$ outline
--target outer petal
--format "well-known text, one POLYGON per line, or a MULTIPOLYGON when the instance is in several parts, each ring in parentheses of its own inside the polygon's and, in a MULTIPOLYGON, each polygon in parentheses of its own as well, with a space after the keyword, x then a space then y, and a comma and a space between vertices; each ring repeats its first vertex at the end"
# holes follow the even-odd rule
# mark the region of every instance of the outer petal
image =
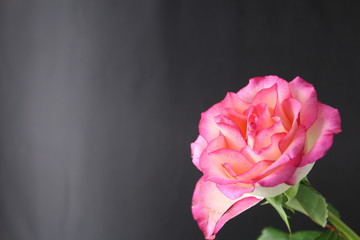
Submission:
POLYGON ((255 188, 251 195, 259 197, 267 198, 268 197, 273 197, 278 195, 284 192, 290 188, 291 186, 287 184, 283 183, 272 187, 264 187, 259 184, 255 184, 255 188))
POLYGON ((307 129, 313 124, 317 117, 317 106, 318 108, 317 94, 313 86, 301 78, 297 77, 293 80, 289 83, 289 84, 293 97, 297 99, 301 104, 302 108, 300 112, 300 121, 303 126, 307 129))
POLYGON ((262 89, 254 96, 253 100, 252 105, 255 106, 259 104, 263 104, 266 103, 270 109, 274 110, 277 102, 278 95, 277 90, 277 86, 276 84, 268 88, 262 89))
POLYGON ((224 109, 228 108, 233 109, 237 112, 241 113, 250 106, 250 104, 243 101, 234 93, 228 93, 225 98, 225 99, 218 103, 213 106, 206 111, 201 114, 201 119, 199 125, 199 129, 200 135, 202 135, 207 141, 211 141, 212 139, 217 137, 219 133, 219 131, 213 118, 223 113, 224 109))
POLYGON ((333 142, 333 135, 337 133, 341 132, 341 121, 340 116, 338 110, 331 107, 327 105, 319 103, 318 106, 318 117, 312 126, 308 130, 306 134, 306 140, 304 152, 304 156, 299 166, 304 166, 310 163, 312 163, 324 156, 327 151, 331 146, 333 142))
POLYGON ((261 186, 266 187, 273 187, 286 182, 287 180, 291 178, 296 170, 300 160, 300 156, 292 158, 288 156, 285 156, 287 157, 282 159, 286 159, 286 163, 276 168, 274 168, 270 169, 274 172, 268 171, 264 174, 265 176, 266 177, 260 176, 260 180, 258 182, 261 186))
POLYGON ((264 198, 250 197, 240 199, 232 200, 228 198, 219 191, 215 184, 209 181, 204 181, 204 178, 201 178, 198 182, 195 189, 193 197, 192 210, 193 215, 195 220, 197 221, 200 228, 203 232, 206 239, 214 239, 216 234, 222 227, 227 221, 253 206, 262 200, 264 198))
POLYGON ((243 196, 244 194, 253 192, 254 188, 253 184, 240 183, 237 183, 233 184, 224 184, 226 185, 217 184, 218 189, 227 197, 231 199, 237 199, 243 196))
POLYGON ((221 114, 222 105, 219 103, 213 106, 206 111, 201 114, 201 118, 199 124, 199 129, 200 135, 201 135, 209 142, 218 136, 220 132, 215 121, 214 122, 214 117, 219 115, 220 114, 221 114))
POLYGON ((307 175, 313 167, 314 163, 307 165, 303 167, 297 168, 295 172, 291 178, 285 183, 280 184, 274 187, 264 187, 258 184, 255 185, 255 189, 254 190, 251 194, 256 196, 263 197, 273 197, 278 195, 284 192, 289 188, 294 185, 295 185, 307 175))
POLYGON ((302 167, 297 168, 294 174, 293 175, 286 183, 290 185, 295 185, 305 177, 310 171, 314 165, 314 163, 310 163, 302 167))
POLYGON ((199 135, 195 142, 191 143, 191 153, 193 161, 193 164, 201 171, 199 163, 199 159, 201 155, 205 148, 206 148, 207 144, 206 140, 200 135, 199 135))
POLYGON ((289 97, 290 97, 290 93, 289 88, 287 81, 286 81, 282 79, 277 76, 265 76, 263 77, 259 77, 253 78, 249 80, 249 84, 238 92, 237 95, 244 101, 250 103, 252 103, 253 99, 256 94, 256 93, 265 88, 269 88, 275 84, 279 85, 278 86, 279 102, 280 100, 280 102, 289 97))
POLYGON ((251 104, 248 103, 241 100, 236 93, 230 92, 228 92, 225 98, 222 102, 223 106, 223 108, 227 108, 234 109, 236 112, 241 113, 247 109, 251 104))

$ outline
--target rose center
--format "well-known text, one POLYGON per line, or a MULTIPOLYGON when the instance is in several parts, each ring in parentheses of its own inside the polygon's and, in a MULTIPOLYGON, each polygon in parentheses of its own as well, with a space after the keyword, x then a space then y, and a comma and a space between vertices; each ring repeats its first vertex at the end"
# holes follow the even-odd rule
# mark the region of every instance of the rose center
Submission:
POLYGON ((256 127, 257 125, 256 123, 258 119, 258 116, 255 114, 251 114, 248 119, 248 131, 252 132, 256 131, 256 127))

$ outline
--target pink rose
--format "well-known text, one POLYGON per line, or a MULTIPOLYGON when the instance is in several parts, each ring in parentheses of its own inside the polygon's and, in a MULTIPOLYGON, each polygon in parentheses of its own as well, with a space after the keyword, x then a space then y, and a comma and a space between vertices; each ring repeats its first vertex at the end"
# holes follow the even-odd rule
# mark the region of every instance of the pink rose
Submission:
POLYGON ((298 76, 290 83, 276 76, 251 78, 248 85, 236 93, 228 93, 223 101, 216 104, 202 114, 199 126, 200 135, 191 146, 193 162, 199 170, 203 172, 203 176, 198 182, 194 192, 192 210, 194 218, 207 239, 214 239, 216 234, 227 221, 256 204, 266 197, 272 197, 282 193, 305 177, 314 165, 315 161, 323 157, 332 144, 333 140, 333 135, 341 131, 340 118, 337 110, 318 101, 316 92, 313 86, 298 76))

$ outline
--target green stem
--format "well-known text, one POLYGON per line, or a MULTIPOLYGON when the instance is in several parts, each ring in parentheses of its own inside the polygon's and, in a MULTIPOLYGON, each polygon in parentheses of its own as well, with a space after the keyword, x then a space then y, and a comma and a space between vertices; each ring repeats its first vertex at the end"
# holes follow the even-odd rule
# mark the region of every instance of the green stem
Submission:
POLYGON ((328 209, 328 220, 332 225, 336 227, 336 229, 342 233, 347 239, 352 240, 360 240, 360 237, 350 228, 339 218, 333 213, 328 209))

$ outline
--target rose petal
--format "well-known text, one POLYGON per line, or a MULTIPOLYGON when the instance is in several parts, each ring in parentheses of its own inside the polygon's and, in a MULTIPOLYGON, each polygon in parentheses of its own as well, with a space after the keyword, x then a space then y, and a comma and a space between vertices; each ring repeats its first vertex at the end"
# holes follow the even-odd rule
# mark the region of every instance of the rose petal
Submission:
POLYGON ((310 163, 302 167, 298 167, 292 177, 287 181, 286 180, 286 184, 291 185, 295 185, 305 177, 310 171, 314 165, 314 163, 310 163))
POLYGON ((199 135, 195 142, 191 143, 191 153, 193 161, 193 164, 201 171, 199 163, 199 159, 204 149, 206 148, 207 144, 206 140, 200 135, 199 135))
POLYGON ((253 149, 249 146, 247 146, 241 151, 248 159, 252 159, 254 162, 258 162, 264 160, 273 160, 273 161, 277 159, 281 156, 281 153, 279 147, 279 142, 283 139, 286 134, 287 133, 275 133, 275 134, 271 136, 271 143, 269 146, 257 151, 253 149))
POLYGON ((301 167, 313 162, 314 162, 324 156, 333 143, 333 135, 341 132, 341 121, 340 116, 338 110, 331 107, 327 105, 319 103, 318 106, 318 116, 316 120, 312 126, 308 130, 306 134, 306 142, 304 152, 304 156, 299 166, 301 167))
POLYGON ((271 145, 271 137, 275 134, 281 133, 285 133, 286 131, 281 122, 279 121, 280 122, 276 122, 270 127, 265 129, 258 133, 255 139, 255 143, 254 144, 253 149, 257 151, 263 148, 265 148, 271 145))
POLYGON ((309 83, 299 77, 297 77, 289 83, 290 89, 293 97, 297 99, 301 104, 302 108, 300 112, 300 121, 303 126, 307 129, 313 124, 317 117, 317 106, 318 108, 317 94, 312 84, 309 83))
POLYGON ((208 142, 217 137, 219 133, 219 129, 216 126, 216 124, 214 120, 215 117, 223 113, 223 110, 228 108, 233 109, 237 112, 241 113, 251 105, 243 101, 234 93, 229 92, 226 96, 225 99, 218 103, 213 106, 206 111, 201 114, 201 118, 199 124, 199 129, 200 135, 202 135, 208 142))
POLYGON ((192 213, 200 228, 204 234, 206 239, 214 239, 216 234, 223 226, 227 221, 248 209, 256 204, 262 200, 262 198, 250 197, 234 200, 232 200, 223 195, 218 189, 215 184, 209 181, 204 181, 204 178, 201 178, 196 185, 193 197, 192 209, 192 213))
POLYGON ((268 168, 267 168, 265 172, 258 176, 259 181, 258 182, 261 186, 268 187, 272 187, 279 184, 286 182, 294 173, 301 159, 302 153, 304 147, 305 135, 305 131, 303 127, 299 126, 295 136, 293 140, 289 146, 279 159, 278 159, 268 168))
POLYGON ((262 104, 266 103, 266 104, 270 110, 271 114, 275 108, 277 101, 278 97, 277 90, 277 85, 275 84, 269 88, 265 88, 260 90, 254 97, 252 104, 254 106, 259 105, 257 104, 262 104))
POLYGON ((268 167, 273 171, 267 170, 265 174, 260 175, 258 178, 258 182, 261 186, 266 187, 273 187, 286 182, 294 173, 295 172, 301 158, 300 156, 295 157, 291 158, 289 156, 285 155, 285 157, 282 157, 282 160, 286 160, 286 164, 284 164, 275 168, 268 167))
POLYGON ((244 139, 246 138, 247 120, 247 115, 241 114, 237 112, 233 109, 229 108, 225 108, 223 111, 223 115, 224 115, 231 119, 239 128, 244 139))
POLYGON ((232 184, 217 184, 218 189, 227 197, 231 199, 237 199, 243 196, 244 194, 253 192, 254 188, 254 186, 253 184, 245 183, 234 183, 232 184))
POLYGON ((248 103, 241 100, 237 94, 232 92, 228 92, 225 98, 221 103, 223 108, 225 109, 226 108, 234 109, 235 111, 239 113, 243 113, 251 104, 248 103))
POLYGON ((251 194, 251 195, 259 197, 264 197, 264 198, 277 196, 278 195, 284 192, 290 188, 291 186, 284 183, 277 185, 273 187, 264 187, 257 183, 256 182, 254 191, 251 194))
POLYGON ((204 173, 205 179, 221 184, 229 184, 239 182, 235 179, 229 177, 229 174, 224 167, 225 162, 230 165, 232 170, 237 174, 243 173, 252 168, 253 163, 238 151, 233 150, 229 149, 220 149, 215 151, 209 153, 209 152, 204 151, 200 158, 200 167, 204 173))
POLYGON ((291 96, 290 93, 289 87, 287 81, 284 80, 276 76, 267 76, 263 77, 259 77, 253 78, 249 80, 249 84, 238 92, 237 94, 241 100, 246 101, 244 102, 252 103, 253 101, 254 96, 261 90, 265 88, 269 88, 275 84, 277 84, 278 89, 279 101, 281 102, 285 99, 291 96))
POLYGON ((272 125, 273 125, 275 121, 274 120, 272 117, 272 114, 271 114, 267 104, 258 104, 257 106, 256 104, 254 111, 255 109, 256 115, 257 113, 258 120, 256 124, 256 131, 258 132, 264 129, 268 128, 272 125))
POLYGON ((296 99, 290 98, 283 102, 282 106, 287 117, 291 123, 292 124, 286 136, 280 141, 279 146, 281 152, 283 152, 286 150, 293 140, 293 138, 298 130, 298 120, 300 116, 300 112, 302 108, 301 104, 296 99))
MULTIPOLYGON (((211 152, 215 151, 219 149, 228 148, 228 146, 224 136, 220 133, 220 135, 216 138, 209 142, 207 148, 203 151, 202 155, 203 154, 207 152, 211 152)), ((200 158, 201 160, 201 155, 200 158)))
POLYGON ((250 169, 246 172, 242 174, 238 175, 235 176, 237 180, 242 183, 251 183, 255 182, 252 180, 267 169, 273 162, 274 161, 265 160, 261 160, 263 161, 258 162, 250 169))
POLYGON ((201 114, 201 118, 199 124, 199 129, 200 135, 202 135, 206 140, 208 142, 217 137, 218 137, 220 131, 219 130, 215 121, 214 122, 214 117, 219 115, 220 113, 221 115, 221 104, 219 103, 213 106, 206 111, 201 114))
POLYGON ((271 126, 276 122, 269 110, 267 104, 259 104, 255 106, 252 106, 243 113, 247 115, 246 125, 247 124, 246 132, 246 136, 249 137, 249 135, 253 135, 255 136, 260 132, 265 129, 270 127, 271 126))
POLYGON ((223 226, 227 221, 238 215, 243 212, 252 207, 258 203, 263 200, 263 198, 259 198, 252 196, 248 197, 246 197, 239 200, 220 218, 217 224, 214 232, 217 233, 223 226))
POLYGON ((287 131, 290 129, 292 124, 291 123, 284 111, 281 103, 277 102, 273 115, 281 119, 279 120, 287 131))
POLYGON ((234 123, 231 119, 224 115, 220 115, 215 118, 215 122, 216 122, 222 134, 225 138, 228 146, 232 149, 240 151, 241 150, 246 146, 246 144, 245 140, 242 135, 240 129, 235 122, 234 123))
MULTIPOLYGON (((292 126, 297 123, 298 118, 301 113, 302 106, 300 102, 297 99, 293 98, 289 98, 285 100, 284 100, 281 105, 287 118, 291 124, 292 126)), ((301 116, 300 117, 301 119, 301 116)))

